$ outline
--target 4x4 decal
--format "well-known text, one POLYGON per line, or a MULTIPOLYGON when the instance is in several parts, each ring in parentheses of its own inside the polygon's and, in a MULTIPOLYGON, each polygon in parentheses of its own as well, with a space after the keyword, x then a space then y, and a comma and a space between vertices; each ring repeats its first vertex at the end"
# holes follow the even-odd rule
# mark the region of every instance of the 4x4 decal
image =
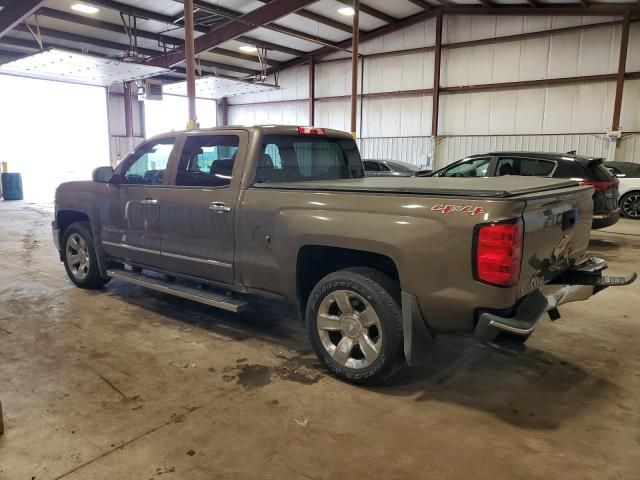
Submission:
POLYGON ((485 213, 484 207, 472 206, 453 205, 447 204, 438 204, 431 208, 432 211, 439 211, 443 214, 448 214, 453 212, 458 213, 467 213, 473 216, 481 215, 485 213))

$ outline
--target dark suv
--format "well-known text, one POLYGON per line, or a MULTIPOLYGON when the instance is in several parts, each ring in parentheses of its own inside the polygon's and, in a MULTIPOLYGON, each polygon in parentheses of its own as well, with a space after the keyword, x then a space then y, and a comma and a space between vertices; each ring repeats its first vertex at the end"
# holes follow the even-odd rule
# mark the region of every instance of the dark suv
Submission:
POLYGON ((593 200, 594 204, 592 228, 597 229, 607 227, 616 223, 619 219, 618 190, 619 180, 603 165, 604 159, 578 156, 574 154, 527 152, 492 152, 467 157, 432 173, 418 173, 417 176, 468 177, 489 177, 510 175, 527 176, 538 176, 578 180, 583 185, 590 185, 594 187, 593 200))

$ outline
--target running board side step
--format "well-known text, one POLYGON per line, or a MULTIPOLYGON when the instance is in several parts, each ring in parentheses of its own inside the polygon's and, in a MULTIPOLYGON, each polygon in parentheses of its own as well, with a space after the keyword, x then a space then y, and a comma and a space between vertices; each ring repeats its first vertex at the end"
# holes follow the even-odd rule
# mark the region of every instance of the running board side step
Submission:
POLYGON ((226 295, 177 284, 161 279, 121 269, 111 269, 106 272, 109 277, 164 293, 172 295, 236 313, 238 313, 246 309, 249 303, 226 295))

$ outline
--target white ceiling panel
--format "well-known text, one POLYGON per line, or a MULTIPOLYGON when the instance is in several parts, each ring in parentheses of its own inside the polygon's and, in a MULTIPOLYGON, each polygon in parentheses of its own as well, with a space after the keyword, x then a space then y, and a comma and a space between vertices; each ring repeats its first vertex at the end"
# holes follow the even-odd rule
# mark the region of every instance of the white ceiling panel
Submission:
POLYGON ((397 18, 404 18, 419 12, 424 10, 407 0, 401 1, 377 0, 365 0, 363 3, 382 12, 397 18))
MULTIPOLYGON (((250 94, 274 90, 278 88, 273 86, 262 84, 255 84, 211 76, 202 78, 196 79, 196 96, 200 98, 217 99, 224 97, 231 97, 239 95, 250 94)), ((186 82, 180 82, 178 83, 168 84, 163 87, 163 92, 167 94, 186 96, 187 92, 187 87, 186 82)))
POLYGON ((320 38, 330 42, 338 42, 350 38, 350 34, 326 25, 322 23, 299 16, 300 15, 290 14, 275 22, 275 25, 287 27, 298 31, 304 34, 320 38))
MULTIPOLYGON (((101 10, 95 15, 85 15, 71 10, 70 5, 76 2, 69 0, 49 0, 45 6, 50 8, 85 17, 89 19, 95 19, 105 21, 119 25, 123 24, 118 11, 101 7, 97 7, 101 10)), ((173 30, 175 25, 153 20, 138 19, 138 29, 154 32, 165 32, 166 35, 183 38, 183 30, 173 30)), ((169 0, 169 3, 179 6, 177 12, 182 11, 180 4, 169 0)), ((152 7, 148 10, 157 11, 157 8, 152 7)), ((40 21, 46 17, 40 16, 40 21)), ((67 23, 68 27, 74 23, 67 23)), ((129 4, 136 3, 130 1, 129 4)))
MULTIPOLYGON (((267 58, 275 60, 284 62, 290 60, 295 56, 288 54, 271 50, 267 52, 267 58)), ((219 47, 230 50, 239 51, 239 47, 248 44, 236 40, 232 40, 223 43, 219 47)))
POLYGON ((33 78, 38 78, 107 87, 114 83, 146 78, 168 72, 167 69, 137 64, 132 64, 104 58, 57 49, 50 49, 10 62, 0 65, 0 72, 33 78))
POLYGON ((258 29, 251 31, 249 36, 253 38, 280 45, 283 45, 303 51, 308 52, 321 47, 321 45, 297 38, 292 38, 291 36, 263 28, 258 28, 258 29))
MULTIPOLYGON (((322 0, 306 7, 306 9, 333 19, 340 22, 348 25, 352 25, 352 18, 338 13, 338 9, 345 7, 346 5, 336 0, 322 0)), ((384 22, 376 18, 363 13, 360 14, 360 29, 366 31, 374 29, 384 25, 384 22)), ((403 1, 401 2, 388 2, 391 3, 406 3, 403 1)))
MULTIPOLYGON (((178 2, 171 0, 117 0, 122 3, 163 14, 173 16, 183 12, 183 7, 180 2, 178 2)), ((67 3, 73 3, 72 1, 67 3)))

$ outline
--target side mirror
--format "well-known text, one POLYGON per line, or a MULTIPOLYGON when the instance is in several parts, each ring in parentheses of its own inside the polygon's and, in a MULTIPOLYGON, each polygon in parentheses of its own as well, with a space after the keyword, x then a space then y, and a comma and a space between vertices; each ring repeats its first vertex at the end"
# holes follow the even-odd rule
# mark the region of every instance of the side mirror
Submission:
POLYGON ((114 176, 114 169, 110 166, 102 166, 104 167, 99 167, 93 170, 92 177, 92 181, 100 183, 110 183, 114 176))

